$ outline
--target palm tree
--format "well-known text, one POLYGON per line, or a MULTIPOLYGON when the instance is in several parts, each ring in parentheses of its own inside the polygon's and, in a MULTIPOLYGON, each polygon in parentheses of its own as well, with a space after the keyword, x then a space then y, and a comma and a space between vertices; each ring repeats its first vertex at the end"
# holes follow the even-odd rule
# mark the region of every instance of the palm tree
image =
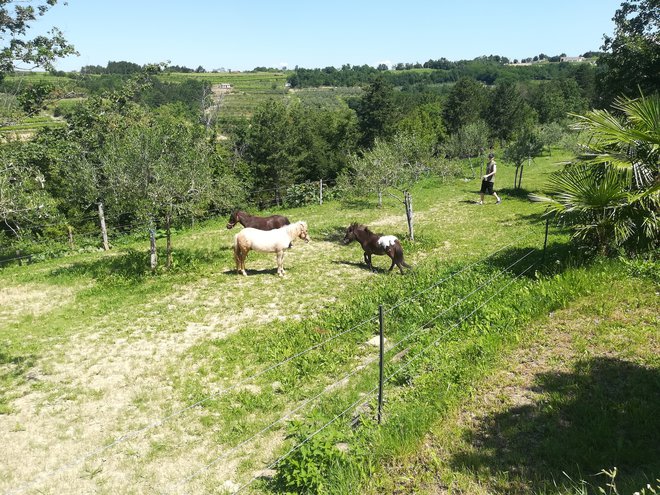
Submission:
POLYGON ((584 152, 574 163, 567 165, 565 169, 552 175, 549 182, 549 197, 530 195, 531 200, 548 202, 549 212, 557 215, 565 222, 576 227, 575 237, 592 244, 605 253, 612 247, 625 246, 633 250, 650 249, 657 246, 660 229, 660 137, 660 95, 634 99, 620 98, 615 102, 614 112, 603 110, 592 111, 583 116, 574 115, 577 120, 572 128, 582 132, 587 139, 582 142, 584 152))

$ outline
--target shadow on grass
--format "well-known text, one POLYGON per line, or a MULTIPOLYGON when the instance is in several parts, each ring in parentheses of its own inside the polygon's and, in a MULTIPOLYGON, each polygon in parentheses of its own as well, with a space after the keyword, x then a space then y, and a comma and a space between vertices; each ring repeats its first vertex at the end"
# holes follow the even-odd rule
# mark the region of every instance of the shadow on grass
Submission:
MULTIPOLYGON (((55 269, 50 274, 55 277, 62 276, 85 276, 100 280, 107 280, 112 279, 133 282, 140 282, 153 276, 150 266, 150 253, 146 251, 141 251, 130 249, 120 253, 112 253, 95 260, 76 262, 66 266, 55 269)), ((213 265, 221 261, 227 261, 232 259, 231 248, 226 246, 221 246, 216 249, 208 250, 174 249, 173 254, 173 266, 170 271, 193 271, 201 267, 213 265)), ((158 273, 164 269, 166 257, 164 251, 158 250, 159 262, 158 273)))
MULTIPOLYGON (((388 273, 389 265, 391 261, 388 257, 373 257, 372 261, 373 273, 388 273), (386 259, 388 262, 387 268, 383 268, 376 266, 377 260, 380 259, 386 259)), ((359 262, 347 261, 338 261, 336 260, 331 262, 334 264, 352 266, 360 269, 365 271, 369 271, 368 266, 363 261, 359 262)))
POLYGON ((660 474, 660 418, 660 372, 615 358, 599 357, 578 362, 571 372, 553 372, 536 375, 533 389, 544 396, 537 401, 516 406, 483 419, 483 424, 468 434, 468 440, 477 450, 455 454, 450 462, 454 468, 485 474, 490 478, 506 472, 510 481, 521 483, 526 487, 506 493, 529 493, 530 486, 539 492, 563 481, 572 484, 565 473, 574 481, 584 480, 591 484, 604 485, 606 480, 591 477, 604 469, 618 468, 617 485, 622 493, 629 493, 644 486, 660 474))
POLYGON ((341 244, 343 240, 347 229, 349 225, 348 223, 345 225, 340 226, 336 225, 329 228, 327 233, 323 236, 323 240, 329 242, 341 244))
POLYGON ((528 199, 528 195, 532 192, 523 188, 503 188, 501 189, 496 189, 497 194, 503 198, 510 197, 521 199, 528 199))
MULTIPOLYGON (((538 242, 539 246, 518 247, 507 249, 489 258, 486 264, 500 270, 506 270, 516 276, 524 272, 525 277, 534 278, 536 270, 547 274, 556 274, 561 273, 571 266, 588 264, 591 259, 581 254, 577 255, 571 245, 567 243, 549 243, 544 254, 543 243, 543 237, 538 242)), ((527 242, 533 245, 537 240, 530 237, 527 242)))

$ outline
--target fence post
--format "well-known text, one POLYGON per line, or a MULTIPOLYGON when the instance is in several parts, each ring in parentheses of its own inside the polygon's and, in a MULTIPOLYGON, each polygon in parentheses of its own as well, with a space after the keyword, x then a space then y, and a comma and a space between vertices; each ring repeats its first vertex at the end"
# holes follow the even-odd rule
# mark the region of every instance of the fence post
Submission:
POLYGON ((68 241, 69 249, 72 250, 74 249, 73 228, 71 225, 67 225, 68 235, 68 241))
POLYGON ((104 213, 103 205, 100 201, 98 204, 98 211, 101 229, 103 241, 103 246, 105 251, 109 250, 107 231, 104 213))
POLYGON ((381 424, 382 416, 383 392, 383 385, 384 351, 384 325, 383 306, 379 304, 379 383, 378 406, 378 424, 381 424))
POLYGON ((322 205, 323 203, 323 181, 321 178, 319 181, 319 204, 322 205))
POLYGON ((548 240, 549 222, 549 218, 546 219, 545 234, 543 250, 542 265, 545 266, 546 253, 548 240))

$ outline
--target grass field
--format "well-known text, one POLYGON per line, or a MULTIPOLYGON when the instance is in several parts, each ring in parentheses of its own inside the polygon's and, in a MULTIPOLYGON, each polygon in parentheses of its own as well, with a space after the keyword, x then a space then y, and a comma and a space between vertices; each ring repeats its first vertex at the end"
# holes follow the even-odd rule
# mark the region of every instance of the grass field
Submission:
MULTIPOLYGON (((374 317, 379 303, 391 308, 434 283, 439 286, 388 315, 388 340, 395 342, 445 307, 453 311, 425 329, 440 329, 471 309, 455 304, 470 291, 485 305, 478 326, 467 320, 433 348, 433 359, 412 359, 435 338, 430 331, 417 338, 400 359, 414 364, 405 376, 392 379, 383 430, 373 428, 373 414, 364 409, 360 415, 373 452, 395 452, 393 444, 412 445, 444 410, 450 410, 465 393, 464 387, 483 376, 473 356, 491 363, 520 340, 520 332, 534 316, 565 306, 595 286, 590 280, 598 270, 573 266, 566 233, 553 227, 546 257, 547 277, 541 268, 544 223, 539 217, 542 207, 505 188, 513 182, 513 168, 500 164, 496 186, 504 199, 501 205, 477 205, 477 180, 443 183, 430 178, 413 190, 416 242, 407 241, 403 206, 390 201, 380 210, 369 200, 350 203, 335 202, 278 212, 309 223, 312 243, 296 243, 285 258, 286 278, 276 277, 274 255, 250 254, 247 263, 249 277, 236 276, 230 246, 235 232, 225 229, 226 218, 212 220, 174 237, 174 269, 151 274, 148 267, 147 240, 116 246, 110 253, 86 253, 0 271, 0 384, 0 441, 5 447, 0 454, 0 490, 29 493, 224 493, 256 479, 244 492, 268 492, 274 489, 266 467, 291 446, 284 438, 291 418, 310 425, 326 422, 374 387, 374 349, 367 343, 378 329, 372 322, 348 333, 344 331, 374 317), (389 260, 375 257, 376 273, 365 271, 360 246, 340 244, 344 229, 352 221, 364 222, 378 232, 397 235, 414 270, 406 275, 388 274, 389 260), (457 393, 434 405, 420 403, 438 383, 457 393), (437 282, 507 246, 473 271, 460 274, 444 285, 437 282), (299 359, 293 356, 311 346, 320 346, 299 359), (266 430, 267 426, 283 417, 287 419, 266 430)), ((527 170, 523 184, 528 191, 541 191, 545 178, 565 156, 542 157, 527 170)), ((340 490, 341 480, 328 493, 355 493, 355 484, 340 490)), ((352 436, 349 421, 342 439, 352 436)))

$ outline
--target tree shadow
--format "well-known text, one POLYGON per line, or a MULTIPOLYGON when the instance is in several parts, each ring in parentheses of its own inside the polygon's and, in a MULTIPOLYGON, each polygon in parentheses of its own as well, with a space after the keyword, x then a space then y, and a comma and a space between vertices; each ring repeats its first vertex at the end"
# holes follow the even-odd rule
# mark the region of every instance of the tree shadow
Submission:
MULTIPOLYGON (((335 260, 331 263, 341 265, 352 266, 361 269, 365 271, 370 271, 367 265, 363 261, 357 262, 341 260, 335 260)), ((373 273, 388 273, 389 264, 387 268, 382 268, 375 265, 372 260, 373 273)), ((385 258, 389 261, 391 259, 385 258)))
POLYGON ((534 403, 525 398, 524 403, 484 418, 483 423, 465 435, 466 440, 476 449, 456 454, 449 460, 453 468, 487 474, 492 480, 499 473, 507 473, 525 486, 519 493, 529 493, 529 486, 550 488, 557 483, 584 480, 590 483, 603 483, 601 479, 587 479, 604 469, 618 468, 617 484, 619 488, 638 489, 660 474, 660 371, 611 357, 600 357, 579 361, 571 372, 550 372, 535 376, 533 390, 544 395, 534 403))
POLYGON ((531 191, 524 188, 503 188, 501 189, 496 189, 496 192, 501 196, 511 197, 519 199, 527 199, 531 191))
POLYGON ((340 226, 336 225, 329 228, 328 232, 323 236, 323 240, 326 241, 336 243, 342 243, 345 235, 348 224, 344 226, 340 226))
MULTIPOLYGON (((135 283, 139 283, 155 275, 150 269, 150 252, 143 250, 129 249, 120 253, 111 253, 98 259, 73 263, 66 266, 57 268, 51 271, 50 275, 54 277, 67 276, 79 276, 88 277, 99 280, 120 280, 135 283)), ((221 246, 214 250, 173 249, 173 257, 174 263, 170 271, 192 271, 203 266, 209 266, 228 260, 231 256, 228 252, 232 248, 227 246, 221 246)), ((164 250, 158 249, 159 260, 157 272, 164 270, 166 255, 164 250)))
POLYGON ((543 243, 543 237, 537 242, 541 245, 524 247, 520 246, 507 249, 496 254, 487 259, 486 264, 500 270, 505 270, 515 276, 520 275, 534 279, 536 271, 555 274, 561 273, 571 266, 588 264, 593 260, 580 252, 576 253, 570 243, 549 243, 544 254, 543 243))

